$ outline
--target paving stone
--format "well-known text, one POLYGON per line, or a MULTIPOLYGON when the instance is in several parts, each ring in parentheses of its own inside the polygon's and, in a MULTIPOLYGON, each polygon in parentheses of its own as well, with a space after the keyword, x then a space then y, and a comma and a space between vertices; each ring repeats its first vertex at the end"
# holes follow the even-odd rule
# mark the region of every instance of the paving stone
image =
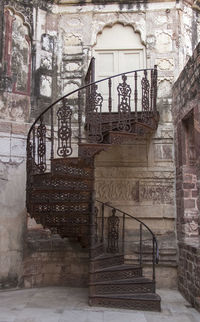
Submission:
POLYGON ((63 314, 61 320, 60 318, 59 322, 78 322, 76 321, 85 322, 104 322, 104 313, 102 312, 96 312, 84 310, 65 310, 63 314))
POLYGON ((126 313, 120 312, 105 312, 104 315, 104 321, 107 322, 142 322, 147 322, 146 317, 145 319, 144 313, 136 312, 132 311, 131 313, 125 312, 126 313))
POLYGON ((161 297, 162 301, 162 312, 147 312, 97 307, 90 307, 88 304, 88 290, 85 288, 59 287, 45 287, 47 288, 27 289, 12 291, 14 290, 0 292, 0 322, 85 322, 169 322, 200 322, 200 314, 195 309, 190 307, 189 303, 182 297, 178 291, 174 290, 158 290, 158 293, 161 297))

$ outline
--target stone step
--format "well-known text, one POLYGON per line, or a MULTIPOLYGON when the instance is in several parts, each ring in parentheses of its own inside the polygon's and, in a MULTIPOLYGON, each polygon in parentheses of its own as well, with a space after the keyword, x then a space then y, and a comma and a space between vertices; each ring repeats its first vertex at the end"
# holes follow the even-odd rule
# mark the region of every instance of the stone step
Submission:
POLYGON ((131 294, 133 295, 127 294, 119 295, 115 294, 103 295, 94 295, 89 297, 89 305, 93 306, 114 307, 112 308, 129 309, 147 311, 156 311, 160 312, 161 311, 160 300, 161 302, 160 296, 154 293, 150 293, 146 294, 131 294))
POLYGON ((124 263, 124 255, 122 254, 103 254, 101 255, 96 257, 92 259, 90 263, 91 271, 94 271, 100 269, 107 268, 107 267, 119 265, 124 263))
POLYGON ((116 280, 102 282, 90 283, 90 294, 102 295, 105 294, 125 294, 146 293, 154 293, 155 291, 155 284, 156 283, 151 280, 144 277, 136 277, 136 278, 124 280, 120 280, 114 281, 116 280))
POLYGON ((90 283, 107 281, 118 280, 124 280, 142 276, 142 267, 138 265, 127 265, 123 264, 123 265, 114 266, 106 268, 99 270, 94 271, 96 272, 90 272, 90 283))

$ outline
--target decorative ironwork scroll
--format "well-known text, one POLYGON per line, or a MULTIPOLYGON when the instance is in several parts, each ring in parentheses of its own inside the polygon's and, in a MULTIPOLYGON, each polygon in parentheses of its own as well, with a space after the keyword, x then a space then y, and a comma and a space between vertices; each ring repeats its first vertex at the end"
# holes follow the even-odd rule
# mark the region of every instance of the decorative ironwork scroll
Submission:
POLYGON ((149 100, 150 88, 149 80, 147 78, 147 72, 145 69, 144 74, 144 76, 141 81, 142 89, 142 119, 144 119, 148 120, 149 113, 150 109, 150 104, 149 100))
POLYGON ((40 172, 45 172, 47 166, 46 163, 46 127, 43 123, 43 118, 41 115, 40 120, 40 124, 37 129, 37 160, 37 167, 40 172))
POLYGON ((111 253, 115 253, 119 252, 119 224, 120 220, 118 216, 116 216, 116 209, 113 209, 112 211, 112 215, 108 217, 108 243, 107 252, 111 253))
POLYGON ((61 157, 66 157, 71 155, 72 153, 71 139, 72 135, 71 123, 72 111, 71 107, 67 104, 67 100, 63 98, 62 105, 58 110, 57 112, 58 124, 58 143, 57 154, 61 157))
POLYGON ((30 138, 29 141, 27 143, 27 171, 30 175, 31 169, 32 171, 33 159, 33 145, 31 141, 30 142, 30 138))
POLYGON ((87 112, 88 133, 88 138, 89 142, 95 143, 99 143, 103 141, 102 128, 102 108, 103 98, 101 94, 97 92, 98 86, 96 85, 92 85, 91 88, 91 92, 89 98, 87 112))
POLYGON ((122 76, 122 80, 123 82, 119 84, 117 88, 118 94, 118 111, 119 115, 118 128, 120 131, 125 131, 130 132, 131 130, 131 110, 130 103, 131 93, 131 89, 130 85, 127 84, 127 76, 123 75, 122 76))

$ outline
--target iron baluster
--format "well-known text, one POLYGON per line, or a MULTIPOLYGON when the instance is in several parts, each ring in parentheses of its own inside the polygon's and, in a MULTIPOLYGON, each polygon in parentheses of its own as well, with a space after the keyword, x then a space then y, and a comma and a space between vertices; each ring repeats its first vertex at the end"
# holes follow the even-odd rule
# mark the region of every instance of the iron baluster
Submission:
POLYGON ((142 241, 143 243, 142 238, 142 233, 143 233, 142 229, 142 225, 140 222, 140 252, 139 261, 141 266, 142 264, 142 241))
POLYGON ((150 110, 153 111, 153 94, 154 88, 153 90, 154 84, 154 76, 153 78, 154 74, 153 76, 154 71, 152 69, 151 72, 151 82, 150 97, 150 110))
POLYGON ((72 111, 71 107, 67 104, 67 99, 64 98, 62 101, 62 105, 60 107, 57 112, 58 126, 58 145, 57 152, 58 156, 62 157, 66 157, 71 155, 73 151, 72 148, 71 140, 72 136, 72 127, 71 125, 72 111))
POLYGON ((81 131, 82 121, 82 115, 81 100, 81 93, 79 90, 78 95, 78 130, 79 128, 78 133, 78 143, 80 144, 82 141, 82 135, 81 131))
POLYGON ((156 108, 157 94, 157 65, 155 65, 154 68, 154 87, 153 85, 154 89, 154 113, 156 113, 156 108))
POLYGON ((125 247, 125 218, 126 220, 125 215, 123 212, 122 226, 122 252, 124 255, 125 247))
POLYGON ((119 224, 120 220, 118 216, 116 216, 116 208, 112 209, 112 215, 108 217, 108 244, 107 251, 110 253, 115 253, 119 252, 119 224))
POLYGON ((53 160, 54 156, 54 116, 53 109, 51 109, 51 161, 53 160))
POLYGON ((91 203, 90 220, 90 237, 89 235, 90 241, 90 259, 92 256, 92 249, 95 244, 95 193, 96 192, 92 191, 91 196, 91 203))
POLYGON ((112 89, 111 91, 112 83, 112 82, 110 77, 108 81, 109 93, 108 105, 109 113, 109 129, 111 132, 112 128, 112 89))
POLYGON ((35 125, 33 128, 33 133, 32 131, 33 135, 33 164, 32 165, 34 171, 34 167, 36 163, 36 140, 35 129, 35 125))
POLYGON ((120 131, 124 131, 129 132, 131 131, 131 119, 130 121, 131 111, 130 106, 131 90, 130 85, 127 84, 127 77, 124 73, 124 75, 122 75, 122 83, 119 84, 117 88, 118 94, 118 113, 119 117, 118 124, 118 128, 120 131))
POLYGON ((144 70, 144 77, 143 77, 141 82, 142 86, 142 117, 145 122, 148 121, 149 104, 149 86, 150 88, 149 82, 147 78, 147 70, 144 70))
POLYGON ((138 119, 137 108, 138 97, 137 82, 137 72, 135 72, 134 81, 135 79, 135 89, 134 94, 135 108, 135 120, 137 123, 138 119))
POLYGON ((104 203, 102 203, 101 208, 101 242, 103 242, 104 238, 104 203))
POLYGON ((46 166, 46 127, 43 123, 43 114, 40 118, 40 123, 37 129, 37 155, 38 159, 37 168, 38 168, 40 172, 45 172, 47 164, 46 166))
POLYGON ((152 247, 153 245, 152 249, 153 247, 152 254, 153 268, 153 274, 152 278, 154 282, 155 280, 155 238, 153 235, 152 242, 153 243, 152 247))
POLYGON ((94 218, 95 216, 94 221, 95 230, 94 239, 95 243, 99 242, 98 241, 98 208, 96 207, 94 207, 94 218))
POLYGON ((96 58, 92 57, 91 62, 91 82, 95 82, 95 59, 96 58))
POLYGON ((88 113, 87 117, 88 125, 88 132, 87 130, 88 141, 92 143, 99 143, 103 141, 102 128, 102 108, 103 98, 101 94, 97 92, 98 87, 96 84, 91 86, 92 87, 92 91, 90 95, 89 102, 89 108, 87 112, 88 113))

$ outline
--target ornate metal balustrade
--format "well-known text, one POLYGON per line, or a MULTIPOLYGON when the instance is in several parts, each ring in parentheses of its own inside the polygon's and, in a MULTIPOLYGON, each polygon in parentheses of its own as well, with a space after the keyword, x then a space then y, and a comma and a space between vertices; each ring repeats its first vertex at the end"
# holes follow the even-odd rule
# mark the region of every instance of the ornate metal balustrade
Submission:
POLYGON ((152 280, 155 281, 155 266, 159 261, 159 251, 157 239, 149 227, 143 222, 137 218, 118 209, 106 203, 96 200, 95 215, 91 227, 92 245, 92 249, 95 249, 95 245, 103 244, 104 253, 111 254, 122 254, 129 263, 134 264, 138 264, 141 268, 145 262, 152 265, 152 280))
POLYGON ((114 143, 111 139, 111 134, 122 133, 141 135, 156 129, 158 122, 158 113, 156 108, 157 86, 157 71, 156 66, 152 69, 138 70, 120 74, 94 82, 94 60, 92 60, 86 78, 86 85, 65 95, 52 104, 42 112, 32 125, 28 134, 27 143, 27 167, 29 173, 43 173, 50 170, 51 160, 58 157, 65 158, 70 156, 74 156, 77 149, 77 144, 82 142, 97 143, 114 143), (85 120, 83 123, 83 117, 85 113, 85 120))

